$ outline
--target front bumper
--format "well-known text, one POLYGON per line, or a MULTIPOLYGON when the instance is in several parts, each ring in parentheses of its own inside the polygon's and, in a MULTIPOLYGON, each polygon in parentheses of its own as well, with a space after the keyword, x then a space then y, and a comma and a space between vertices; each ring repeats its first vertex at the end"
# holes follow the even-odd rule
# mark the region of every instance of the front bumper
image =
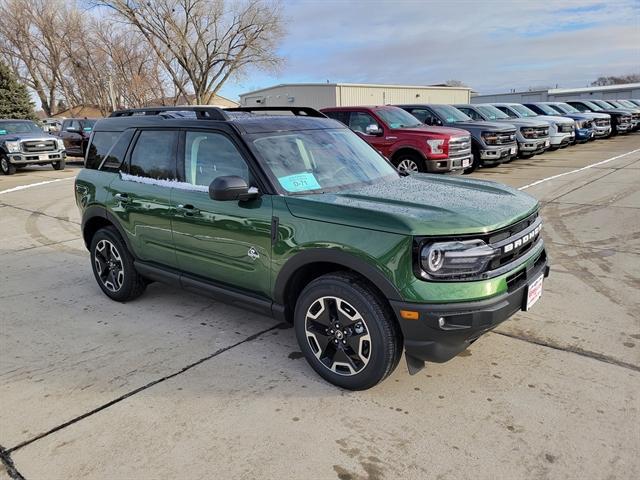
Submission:
POLYGON ((26 153, 22 152, 18 153, 9 153, 7 157, 10 163, 14 165, 48 164, 66 159, 66 150, 59 150, 59 151, 36 153, 26 153))
POLYGON ((555 133, 550 136, 550 143, 552 147, 561 147, 568 146, 575 138, 575 132, 565 132, 563 133, 555 133))
POLYGON ((586 142, 593 138, 594 134, 594 133, 593 129, 589 128, 576 128, 575 133, 575 138, 577 142, 586 142))
POLYGON ((524 308, 527 297, 528 285, 541 274, 548 278, 549 268, 546 253, 544 249, 534 263, 515 274, 507 292, 486 300, 471 302, 440 304, 420 304, 397 301, 389 301, 398 319, 403 333, 406 355, 420 361, 427 361, 441 363, 449 360, 464 350, 475 340, 524 308), (401 309, 418 312, 420 317, 416 320, 405 320, 400 314, 401 309))
POLYGON ((597 138, 604 137, 608 136, 611 132, 611 127, 610 125, 608 126, 596 126, 594 129, 595 137, 597 138))
POLYGON ((532 155, 534 154, 543 153, 550 145, 550 138, 534 139, 529 139, 523 138, 523 140, 518 142, 518 147, 520 154, 532 155))
POLYGON ((480 156, 482 163, 499 163, 507 161, 516 156, 518 152, 518 147, 516 142, 505 145, 487 145, 479 150, 480 156))
POLYGON ((468 154, 463 156, 459 156, 436 160, 429 160, 425 162, 428 173, 442 173, 461 170, 468 168, 473 164, 473 158, 471 153, 468 154))

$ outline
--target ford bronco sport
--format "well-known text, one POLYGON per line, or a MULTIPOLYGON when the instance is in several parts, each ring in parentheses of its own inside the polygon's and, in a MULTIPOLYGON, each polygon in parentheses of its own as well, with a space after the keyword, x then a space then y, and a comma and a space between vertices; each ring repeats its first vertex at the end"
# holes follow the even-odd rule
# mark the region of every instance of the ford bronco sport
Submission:
POLYGON ((31 120, 7 120, 1 119, 0 124, 0 171, 7 176, 15 173, 17 168, 32 165, 51 164, 55 170, 64 170, 66 154, 62 140, 46 133, 31 120))
POLYGON ((397 107, 387 105, 374 107, 334 107, 322 109, 321 112, 329 117, 340 121, 349 127, 386 157, 400 170, 415 172, 443 173, 453 171, 462 171, 470 167, 472 162, 471 144, 469 134, 463 129, 425 126, 413 116, 397 107))
POLYGON ((119 111, 95 124, 83 169, 75 181, 75 197, 81 212, 83 235, 98 286, 112 300, 125 302, 141 295, 149 281, 163 281, 293 323, 299 346, 312 368, 329 382, 347 389, 368 389, 387 377, 396 367, 404 350, 410 373, 418 371, 426 361, 443 362, 451 359, 488 331, 520 310, 530 308, 541 296, 543 278, 549 275, 538 202, 526 194, 494 182, 398 171, 387 160, 343 124, 307 107, 265 107, 222 110, 214 107, 161 107, 119 111), (264 115, 267 110, 289 110, 296 115, 264 115))

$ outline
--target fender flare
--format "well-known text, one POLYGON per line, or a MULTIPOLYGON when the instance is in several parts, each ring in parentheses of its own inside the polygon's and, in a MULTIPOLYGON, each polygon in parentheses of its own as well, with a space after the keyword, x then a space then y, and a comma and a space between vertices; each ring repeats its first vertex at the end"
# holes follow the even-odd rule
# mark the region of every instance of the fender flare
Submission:
POLYGON ((84 234, 87 223, 94 218, 98 217, 106 220, 114 226, 123 240, 130 254, 135 257, 134 251, 131 247, 128 236, 115 215, 114 215, 102 206, 92 205, 85 210, 82 216, 81 225, 81 229, 86 248, 89 249, 91 245, 87 245, 84 234))
POLYGON ((411 145, 404 144, 397 147, 391 152, 390 151, 391 160, 399 151, 404 150, 411 150, 421 158, 424 160, 428 160, 428 159, 425 154, 416 147, 411 145))
POLYGON ((314 263, 330 263, 343 266, 361 275, 376 286, 385 296, 388 300, 401 299, 402 297, 397 289, 393 284, 380 270, 356 255, 334 248, 311 248, 313 249, 304 250, 296 254, 285 263, 280 270, 274 283, 273 294, 273 298, 276 303, 283 305, 286 301, 285 295, 287 286, 289 281, 296 271, 305 266, 314 263))

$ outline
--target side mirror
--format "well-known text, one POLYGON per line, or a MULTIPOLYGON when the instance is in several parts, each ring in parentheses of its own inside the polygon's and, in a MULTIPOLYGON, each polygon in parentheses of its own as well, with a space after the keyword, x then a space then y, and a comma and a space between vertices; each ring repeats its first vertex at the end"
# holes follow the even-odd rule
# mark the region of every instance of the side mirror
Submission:
POLYGON ((209 195, 211 199, 219 201, 246 201, 259 197, 259 191, 254 187, 249 187, 247 183, 242 177, 236 176, 221 176, 216 178, 215 178, 209 187, 209 195))
POLYGON ((365 132, 368 135, 372 135, 379 136, 383 135, 383 131, 379 126, 375 124, 371 124, 366 127, 365 132))

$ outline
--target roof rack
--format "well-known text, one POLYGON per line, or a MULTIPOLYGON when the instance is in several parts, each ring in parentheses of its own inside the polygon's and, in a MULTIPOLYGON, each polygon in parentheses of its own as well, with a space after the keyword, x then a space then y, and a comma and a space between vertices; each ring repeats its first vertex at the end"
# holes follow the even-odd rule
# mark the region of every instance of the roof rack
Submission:
POLYGON ((287 111, 296 116, 304 116, 322 118, 327 118, 327 116, 317 110, 310 107, 301 107, 293 106, 289 107, 285 106, 275 106, 271 107, 267 106, 261 106, 257 107, 241 107, 225 108, 224 111, 231 112, 251 112, 274 111, 287 111))
POLYGON ((175 106, 169 107, 159 106, 157 107, 151 107, 124 109, 115 111, 110 114, 110 117, 125 117, 141 115, 142 116, 160 115, 166 112, 177 112, 192 111, 196 113, 196 118, 202 119, 228 121, 230 119, 223 109, 218 107, 206 106, 175 106))

